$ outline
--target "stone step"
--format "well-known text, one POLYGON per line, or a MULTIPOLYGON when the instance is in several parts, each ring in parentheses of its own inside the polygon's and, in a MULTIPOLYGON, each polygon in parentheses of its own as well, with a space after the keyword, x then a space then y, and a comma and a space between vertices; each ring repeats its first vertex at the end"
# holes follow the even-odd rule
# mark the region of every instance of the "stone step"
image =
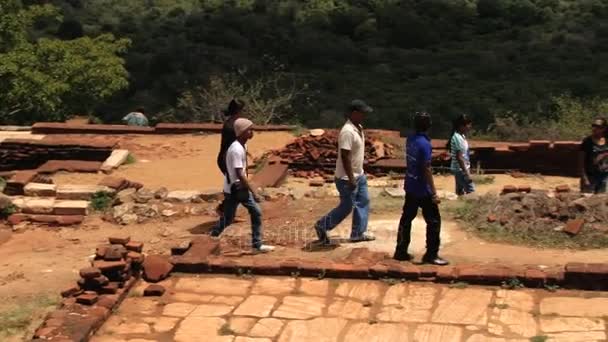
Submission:
POLYGON ((30 182, 24 188, 25 196, 36 197, 52 197, 56 196, 57 185, 53 184, 38 183, 30 182))
POLYGON ((111 194, 115 194, 115 190, 110 188, 106 186, 98 185, 75 185, 72 184, 68 185, 59 185, 57 188, 56 195, 57 199, 64 200, 77 200, 86 201, 90 200, 95 193, 103 191, 111 194))
POLYGON ((88 209, 90 202, 82 200, 56 200, 53 206, 53 211, 52 211, 54 215, 88 215, 88 209))
POLYGON ((29 214, 52 214, 55 203, 55 198, 39 197, 14 197, 13 200, 13 204, 20 209, 22 213, 29 214))

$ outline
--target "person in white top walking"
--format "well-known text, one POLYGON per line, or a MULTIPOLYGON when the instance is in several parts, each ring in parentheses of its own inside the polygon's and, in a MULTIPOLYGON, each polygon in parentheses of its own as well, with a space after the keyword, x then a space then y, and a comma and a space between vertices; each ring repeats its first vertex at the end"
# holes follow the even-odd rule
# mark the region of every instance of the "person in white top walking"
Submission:
POLYGON ((226 170, 224 186, 225 199, 224 206, 224 212, 216 226, 212 230, 210 235, 214 237, 219 237, 226 227, 230 225, 234 220, 239 203, 242 204, 248 211, 251 217, 252 231, 252 247, 259 252, 268 252, 274 250, 274 247, 262 244, 262 215, 261 210, 258 204, 261 201, 249 182, 247 175, 247 157, 246 144, 253 136, 253 124, 250 120, 242 118, 238 118, 233 125, 236 137, 236 141, 233 142, 227 150, 225 159, 226 165, 226 170))
POLYGON ((476 190, 470 172, 470 160, 469 145, 465 135, 471 130, 472 125, 472 121, 467 115, 462 114, 453 121, 453 130, 447 145, 447 149, 451 154, 451 172, 455 175, 456 194, 460 196, 472 193, 476 190))
POLYGON ((361 100, 353 100, 346 115, 347 119, 339 134, 338 149, 338 155, 335 172, 335 183, 340 196, 340 204, 326 215, 317 221, 315 228, 318 239, 315 244, 320 245, 332 245, 327 233, 339 224, 352 212, 352 228, 350 242, 374 241, 374 237, 366 234, 370 204, 367 182, 363 167, 365 150, 365 138, 362 125, 365 114, 373 113, 373 109, 361 100))

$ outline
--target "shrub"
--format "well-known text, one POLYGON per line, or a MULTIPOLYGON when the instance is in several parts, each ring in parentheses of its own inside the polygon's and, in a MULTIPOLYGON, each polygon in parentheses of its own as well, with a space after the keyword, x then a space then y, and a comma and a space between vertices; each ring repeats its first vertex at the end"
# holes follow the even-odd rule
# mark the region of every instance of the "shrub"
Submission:
POLYGON ((91 199, 90 205, 93 210, 102 212, 110 208, 112 204, 114 199, 113 195, 107 192, 103 191, 99 191, 94 194, 93 195, 91 199))

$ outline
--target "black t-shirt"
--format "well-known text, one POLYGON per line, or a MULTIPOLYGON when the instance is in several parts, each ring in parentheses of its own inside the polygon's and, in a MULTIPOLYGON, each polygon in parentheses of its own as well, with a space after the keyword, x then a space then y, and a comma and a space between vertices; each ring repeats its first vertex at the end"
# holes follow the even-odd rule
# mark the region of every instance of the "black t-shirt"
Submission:
POLYGON ((604 145, 597 145, 591 137, 586 137, 583 141, 581 145, 581 149, 584 153, 584 157, 585 169, 588 175, 608 174, 608 139, 604 145))
POLYGON ((230 146, 236 139, 236 134, 234 130, 234 121, 231 117, 224 122, 221 133, 221 139, 220 150, 218 154, 217 161, 218 168, 220 169, 223 174, 226 174, 226 166, 225 157, 226 153, 230 146))

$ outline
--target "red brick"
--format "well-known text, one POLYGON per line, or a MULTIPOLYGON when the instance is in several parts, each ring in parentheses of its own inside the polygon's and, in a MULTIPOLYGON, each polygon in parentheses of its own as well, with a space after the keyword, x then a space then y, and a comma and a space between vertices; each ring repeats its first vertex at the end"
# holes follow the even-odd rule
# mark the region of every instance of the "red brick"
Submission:
POLYGON ((432 278, 436 277, 438 267, 433 265, 420 265, 422 266, 418 266, 418 267, 420 271, 420 277, 423 278, 432 278))
POLYGON ((252 177, 252 183, 259 187, 265 188, 266 187, 277 187, 281 185, 287 177, 288 173, 288 165, 282 164, 275 164, 271 165, 267 165, 264 167, 252 177))
POLYGON ((139 265, 143 263, 145 259, 144 255, 140 253, 131 251, 130 253, 129 251, 126 257, 128 261, 129 260, 134 264, 139 265))
POLYGON ((167 258, 161 256, 155 255, 148 255, 145 259, 143 265, 143 276, 146 281, 152 282, 156 282, 160 281, 164 279, 169 275, 173 268, 172 264, 168 262, 167 258))
POLYGON ((110 244, 119 244, 124 246, 130 242, 130 236, 112 236, 114 237, 109 237, 108 240, 110 244))
MULTIPOLYGON (((289 269, 289 267, 294 265, 289 264, 289 265, 286 264, 285 268, 281 268, 281 261, 273 259, 263 258, 252 260, 250 267, 253 273, 261 275, 282 276, 287 276, 294 272, 293 269, 289 269)), ((298 272, 298 266, 297 264, 295 272, 298 272)), ((242 265, 234 265, 237 267, 242 267, 242 265)))
POLYGON ((128 182, 125 178, 117 177, 106 177, 99 182, 99 185, 108 187, 116 190, 119 191, 126 189, 128 182))
POLYGON ((106 249, 106 253, 104 255, 104 260, 109 261, 118 261, 123 259, 127 254, 128 253, 126 248, 122 245, 115 244, 110 246, 110 247, 106 249))
POLYGON ((325 181, 318 181, 314 180, 316 181, 310 181, 309 184, 310 187, 322 187, 325 183, 325 181))
POLYGON ((401 279, 416 280, 420 277, 420 269, 416 265, 406 264, 394 263, 388 264, 389 277, 397 278, 401 279))
POLYGON ((280 262, 280 270, 286 274, 289 275, 293 273, 299 273, 300 260, 295 260, 291 259, 293 260, 287 260, 280 262))
POLYGON ((97 260, 93 262, 93 266, 100 269, 103 273, 117 271, 121 271, 125 269, 127 265, 125 261, 111 261, 97 260))
POLYGON ((100 268, 88 267, 80 270, 79 275, 84 279, 91 279, 99 277, 102 274, 100 268))
POLYGON ((321 277, 326 276, 328 271, 333 265, 327 261, 301 260, 300 265, 300 271, 299 271, 302 276, 311 277, 321 277))
POLYGON ((582 229, 585 223, 586 222, 582 219, 577 219, 573 220, 569 220, 566 224, 566 226, 563 231, 571 235, 577 235, 582 229))
POLYGON ((149 285, 144 291, 144 296, 161 296, 165 293, 166 289, 162 286, 153 284, 154 285, 149 285))
POLYGON ((97 306, 103 307, 111 311, 118 302, 118 296, 116 295, 100 295, 97 304, 97 306))
POLYGON ((439 282, 449 283, 457 279, 458 275, 456 267, 452 266, 445 266, 437 268, 436 279, 439 282))
POLYGON ((49 160, 37 169, 38 172, 43 173, 55 173, 60 171, 73 172, 89 172, 94 173, 99 171, 103 163, 99 161, 68 160, 49 160))
POLYGON ((490 214, 489 216, 488 214, 487 221, 490 223, 494 223, 498 221, 498 219, 495 214, 490 214))
POLYGON ((388 276, 389 272, 389 268, 385 265, 378 263, 369 267, 369 272, 372 277, 377 278, 383 278, 388 276))
POLYGON ((100 288, 99 293, 104 294, 116 294, 119 288, 119 286, 117 282, 109 282, 108 284, 100 288))
POLYGON ((89 293, 79 295, 76 299, 76 302, 80 304, 87 305, 92 305, 96 303, 98 299, 98 295, 97 294, 89 293))
POLYGON ((502 192, 503 194, 514 193, 518 191, 518 188, 512 185, 505 185, 503 188, 502 192))
POLYGON ((96 259, 103 259, 110 245, 102 245, 97 247, 96 248, 96 259))
POLYGON ((518 187, 518 192, 529 193, 533 190, 532 189, 531 186, 527 185, 523 185, 518 187))
POLYGON ((84 215, 59 215, 56 219, 56 223, 61 226, 65 226, 76 225, 80 224, 84 221, 85 217, 84 215))
POLYGON ((38 328, 34 334, 34 339, 49 340, 56 340, 54 337, 58 329, 58 327, 51 327, 45 326, 47 327, 38 328))
POLYGON ((17 225, 27 220, 28 218, 28 216, 24 214, 11 214, 7 219, 7 223, 8 223, 11 225, 17 225))
POLYGON ((143 245, 145 245, 141 242, 130 241, 130 242, 125 245, 125 246, 127 250, 139 253, 141 253, 143 249, 143 245))
POLYGON ((558 193, 565 193, 570 192, 570 187, 567 185, 560 185, 556 187, 555 191, 558 193))
POLYGON ((79 287, 74 286, 64 290, 61 292, 61 296, 65 298, 75 296, 73 295, 80 294, 81 291, 79 287))
POLYGON ((360 265, 341 263, 333 263, 330 268, 326 269, 326 274, 330 277, 341 278, 364 279, 369 278, 369 267, 365 265, 360 265))
MULTIPOLYGON (((233 274, 238 273, 237 265, 234 259, 221 256, 210 256, 206 258, 208 265, 209 271, 216 273, 229 273, 233 274)), ((199 257, 198 260, 202 260, 199 257)))
POLYGON ((547 281, 547 276, 545 272, 543 270, 530 268, 526 270, 523 279, 525 285, 529 287, 541 287, 545 285, 547 281))

